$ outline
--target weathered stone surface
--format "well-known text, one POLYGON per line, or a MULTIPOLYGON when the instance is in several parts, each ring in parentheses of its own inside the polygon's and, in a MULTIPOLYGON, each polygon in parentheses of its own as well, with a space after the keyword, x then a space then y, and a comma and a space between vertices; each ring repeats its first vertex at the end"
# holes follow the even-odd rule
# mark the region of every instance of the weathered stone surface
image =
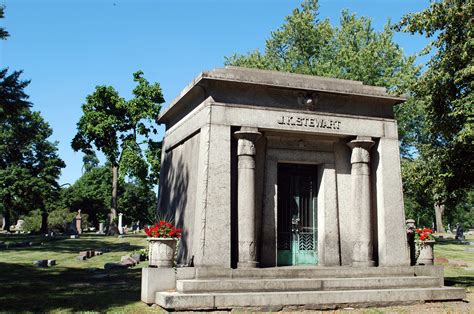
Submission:
POLYGON ((149 304, 155 303, 156 295, 157 292, 174 290, 176 286, 176 275, 174 269, 170 268, 154 268, 146 267, 142 269, 141 294, 141 300, 146 303, 149 304))
POLYGON ((47 267, 48 265, 48 260, 37 260, 33 262, 33 265, 36 267, 47 267))
MULTIPOLYGON (((156 292, 156 302, 171 309, 221 309, 247 307, 255 308, 300 309, 334 308, 343 306, 392 303, 459 298, 464 290, 443 289, 443 269, 434 267, 409 267, 401 178, 398 135, 393 106, 402 102, 404 98, 388 95, 384 88, 367 86, 358 82, 239 68, 209 70, 197 77, 159 117, 159 122, 167 125, 163 145, 159 209, 172 215, 184 232, 179 247, 177 265, 195 265, 178 271, 178 288, 186 293, 156 292), (312 173, 304 182, 286 172, 291 167, 312 173), (297 267, 274 267, 288 264, 297 267)), ((150 301, 155 288, 147 289, 145 298, 150 301)))
POLYGON ((177 281, 177 291, 186 293, 221 292, 230 291, 234 292, 241 291, 253 291, 257 292, 268 291, 322 291, 360 289, 398 288, 421 287, 433 287, 438 285, 438 277, 432 277, 424 276, 412 277, 390 277, 334 278, 316 278, 312 279, 308 278, 300 278, 252 279, 248 278, 244 279, 234 279, 180 280, 177 281))
POLYGON ((408 301, 420 301, 459 300, 465 298, 465 291, 461 288, 445 287, 443 288, 420 288, 398 289, 358 290, 328 291, 305 291, 283 292, 239 293, 206 293, 192 294, 194 293, 181 294, 177 292, 158 292, 156 296, 156 303, 166 309, 180 310, 191 309, 226 309, 250 307, 279 306, 310 306, 314 309, 320 306, 330 306, 333 308, 343 308, 348 306, 363 307, 368 305, 395 304, 402 304, 408 301))

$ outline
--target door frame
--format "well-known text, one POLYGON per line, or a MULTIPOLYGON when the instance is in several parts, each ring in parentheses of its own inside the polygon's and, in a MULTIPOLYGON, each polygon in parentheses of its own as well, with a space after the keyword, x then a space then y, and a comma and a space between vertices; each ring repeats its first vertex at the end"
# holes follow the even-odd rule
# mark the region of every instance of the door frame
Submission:
POLYGON ((277 246, 278 188, 277 184, 278 176, 278 163, 289 163, 312 164, 317 165, 318 181, 317 206, 318 212, 317 221, 318 265, 325 266, 336 266, 340 265, 340 252, 338 212, 335 162, 334 153, 329 152, 273 148, 269 147, 266 152, 264 183, 264 195, 262 211, 261 252, 260 264, 264 267, 273 267, 277 266, 277 246))

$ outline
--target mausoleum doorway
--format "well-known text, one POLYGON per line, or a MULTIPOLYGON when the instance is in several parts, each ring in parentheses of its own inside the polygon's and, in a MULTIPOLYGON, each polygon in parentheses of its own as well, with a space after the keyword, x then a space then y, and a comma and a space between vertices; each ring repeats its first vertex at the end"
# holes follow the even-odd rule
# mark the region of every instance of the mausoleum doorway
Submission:
POLYGON ((278 214, 277 221, 277 266, 302 265, 313 265, 317 264, 318 257, 317 252, 317 166, 313 165, 282 163, 278 163, 278 199, 277 210, 278 214))

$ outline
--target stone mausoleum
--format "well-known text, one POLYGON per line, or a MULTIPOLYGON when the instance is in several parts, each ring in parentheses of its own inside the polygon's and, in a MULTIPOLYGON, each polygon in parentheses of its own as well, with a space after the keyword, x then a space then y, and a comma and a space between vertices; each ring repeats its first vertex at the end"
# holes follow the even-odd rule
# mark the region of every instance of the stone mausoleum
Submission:
MULTIPOLYGON (((407 248, 397 128, 393 107, 403 102, 404 98, 388 94, 383 87, 364 86, 361 82, 233 67, 226 67, 202 73, 181 93, 159 117, 159 122, 166 125, 160 177, 160 210, 174 214, 177 223, 183 230, 178 253, 178 264, 188 266, 179 268, 176 275, 166 275, 170 286, 166 289, 149 286, 145 302, 158 304, 166 309, 225 309, 239 307, 266 307, 304 306, 308 308, 320 308, 351 304, 375 304, 427 300, 461 299, 465 290, 443 287, 442 268, 431 266, 411 266, 407 248)), ((150 269, 149 277, 158 276, 159 269, 150 269)))

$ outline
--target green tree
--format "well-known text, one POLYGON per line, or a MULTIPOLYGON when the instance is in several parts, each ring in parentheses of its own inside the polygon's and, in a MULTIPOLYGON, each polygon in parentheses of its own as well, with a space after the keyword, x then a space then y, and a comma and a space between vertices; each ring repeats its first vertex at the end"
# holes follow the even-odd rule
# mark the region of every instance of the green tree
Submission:
MULTIPOLYGON (((350 14, 347 10, 342 11, 338 26, 333 27, 328 19, 318 20, 318 0, 307 0, 302 3, 300 8, 295 9, 285 20, 284 24, 271 34, 265 45, 265 52, 261 53, 257 50, 247 54, 236 54, 225 58, 225 65, 231 65, 330 77, 345 79, 358 80, 370 85, 383 86, 395 93, 405 92, 408 86, 413 84, 421 69, 414 65, 414 56, 406 57, 401 49, 393 40, 393 31, 389 21, 381 32, 375 31, 369 18, 363 17, 358 18, 355 14, 350 14)), ((412 139, 415 136, 408 123, 403 123, 399 126, 403 152, 409 154, 412 139)), ((397 109, 397 114, 402 117, 410 115, 410 111, 417 110, 409 100, 404 106, 397 109)))
POLYGON ((94 152, 89 152, 83 155, 83 171, 88 172, 92 170, 97 167, 98 167, 99 163, 99 160, 94 152))
MULTIPOLYGON (((87 171, 72 185, 66 189, 62 189, 60 201, 54 206, 58 210, 66 208, 73 212, 81 209, 83 214, 87 214, 91 223, 96 226, 107 218, 108 210, 111 199, 110 188, 112 181, 112 174, 110 170, 110 164, 93 167, 87 171)), ((119 187, 117 192, 120 211, 124 214, 125 222, 130 223, 140 220, 142 222, 152 222, 156 211, 156 195, 152 190, 149 185, 140 180, 134 180, 130 182, 120 181, 119 187)))
MULTIPOLYGON (((0 28, 0 39, 5 40, 8 36, 9 38, 9 33, 7 32, 5 28, 1 27, 0 28)), ((4 17, 4 9, 5 9, 4 5, 0 5, 0 19, 3 19, 4 17)))
POLYGON ((143 224, 144 223, 152 224, 156 221, 157 199, 155 192, 142 182, 138 180, 133 182, 128 182, 123 185, 123 191, 120 197, 119 203, 121 210, 124 215, 125 219, 128 223, 132 223, 138 220, 143 224))
MULTIPOLYGON (((61 169, 66 166, 57 153, 57 143, 50 142, 48 138, 52 135, 52 130, 39 113, 31 111, 31 104, 28 100, 29 96, 23 90, 28 86, 29 82, 20 79, 22 71, 15 71, 8 75, 8 69, 0 69, 0 197, 1 201, 0 208, 5 220, 5 230, 9 229, 11 222, 11 218, 17 218, 33 210, 39 210, 42 216, 41 231, 47 231, 47 215, 50 205, 58 195, 59 189, 57 181, 60 175, 61 169)), ((4 28, 0 26, 0 39, 5 39, 10 35, 4 28)), ((4 6, 0 6, 0 19, 4 19, 4 6)))
MULTIPOLYGON (((412 87, 413 95, 421 114, 416 115, 422 126, 416 145, 418 164, 417 171, 424 174, 423 185, 424 193, 429 193, 435 204, 437 231, 444 231, 442 219, 445 207, 450 210, 455 210, 456 204, 464 199, 467 191, 471 190, 474 182, 474 96, 473 91, 474 79, 474 25, 473 21, 474 11, 474 2, 462 0, 433 1, 429 8, 421 12, 405 15, 396 28, 405 32, 421 34, 433 40, 422 53, 432 53, 426 70, 412 87)), ((410 176, 416 175, 411 171, 410 176)))
MULTIPOLYGON (((134 97, 128 101, 121 97, 117 91, 111 86, 97 86, 94 92, 86 98, 86 103, 82 106, 83 114, 77 125, 78 132, 72 142, 72 146, 75 151, 80 150, 87 154, 92 152, 94 148, 103 152, 112 168, 112 187, 110 221, 111 225, 116 216, 117 212, 118 181, 119 177, 131 177, 150 182, 157 179, 155 174, 150 175, 149 170, 150 166, 146 158, 156 156, 156 150, 160 147, 159 143, 151 139, 150 134, 157 134, 156 122, 161 106, 164 101, 159 83, 150 84, 143 76, 143 72, 139 71, 133 74, 134 80, 137 84, 133 91, 134 97), (141 147, 146 144, 146 148, 141 147)), ((152 164, 154 170, 156 171, 156 165, 152 164)))
POLYGON ((52 130, 39 113, 31 111, 24 90, 28 83, 19 79, 19 71, 7 76, 7 70, 1 70, 0 75, 0 86, 9 92, 0 93, 0 197, 2 201, 2 209, 5 219, 6 228, 10 227, 10 218, 17 218, 34 209, 40 209, 43 215, 42 232, 47 230, 47 216, 48 206, 57 195, 59 188, 57 181, 65 164, 59 157, 57 153, 57 143, 50 142, 48 138, 52 135, 52 130))
POLYGON ((81 209, 83 214, 89 214, 89 220, 96 226, 100 221, 104 221, 107 217, 111 200, 110 189, 112 181, 112 175, 110 169, 110 165, 94 167, 85 172, 73 185, 61 191, 61 201, 57 204, 56 208, 67 208, 71 211, 76 212, 81 209))

